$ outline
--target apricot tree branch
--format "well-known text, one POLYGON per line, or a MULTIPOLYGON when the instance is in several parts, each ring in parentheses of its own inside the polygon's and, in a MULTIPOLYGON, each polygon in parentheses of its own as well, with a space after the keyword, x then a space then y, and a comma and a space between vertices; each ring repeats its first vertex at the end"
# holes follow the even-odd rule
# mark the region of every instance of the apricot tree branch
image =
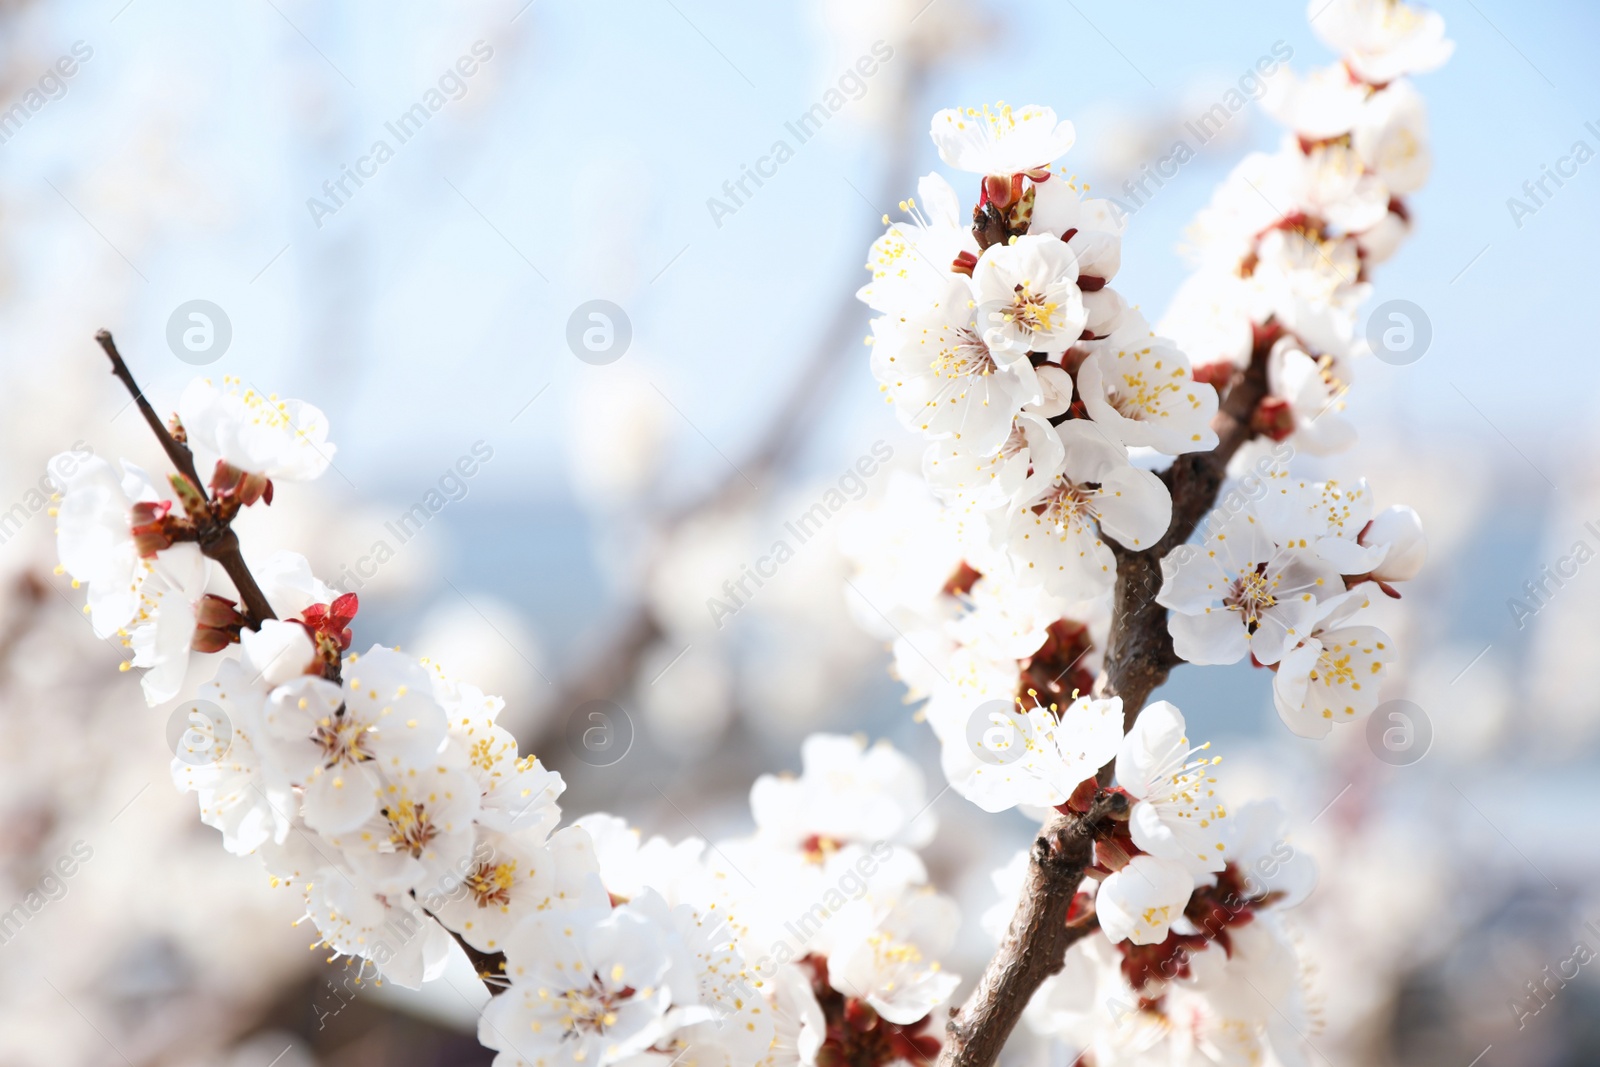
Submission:
MULTIPOLYGON (((258 629, 263 621, 276 618, 270 604, 244 561, 238 539, 225 518, 206 507, 203 514, 190 516, 196 523, 198 544, 203 554, 219 563, 239 593, 246 610, 247 622, 252 630, 258 629)), ((192 485, 203 504, 210 504, 205 482, 197 472, 192 451, 168 429, 140 389, 108 330, 96 332, 95 339, 111 361, 113 374, 122 382, 173 465, 192 485)))
POLYGON ((1152 691, 1164 682, 1172 668, 1181 662, 1174 652, 1166 621, 1166 609, 1154 601, 1162 584, 1161 559, 1188 540, 1215 502, 1232 456, 1252 435, 1251 418, 1267 392, 1265 344, 1259 346, 1246 369, 1236 372, 1213 424, 1220 443, 1211 451, 1179 456, 1163 476, 1172 497, 1172 519, 1168 531, 1158 543, 1146 551, 1132 552, 1113 545, 1118 561, 1112 624, 1100 688, 1103 696, 1122 696, 1126 731, 1152 691))
MULTIPOLYGON (((1094 835, 1120 795, 1105 795, 1084 815, 1057 815, 1044 825, 1032 848, 1022 892, 1007 934, 964 1006, 952 1017, 938 1067, 992 1067, 1030 1000, 1045 979, 1063 969, 1067 949, 1091 927, 1067 927, 1067 914, 1089 863, 1094 835)), ((1251 418, 1266 393, 1266 344, 1258 344, 1246 369, 1236 372, 1213 424, 1220 442, 1212 451, 1178 457, 1163 477, 1172 495, 1173 515, 1167 534, 1152 548, 1137 553, 1119 549, 1111 633, 1098 692, 1123 698, 1125 732, 1129 728, 1151 692, 1162 684, 1177 662, 1166 623, 1166 610, 1153 600, 1161 585, 1161 559, 1174 548, 1185 543, 1214 504, 1233 454, 1252 436, 1251 418)), ((1110 784, 1110 763, 1099 772, 1102 784, 1110 784)))
POLYGON ((185 443, 178 441, 162 421, 142 392, 117 348, 111 333, 102 328, 95 335, 95 339, 111 361, 113 374, 120 380, 132 397, 175 468, 189 479, 204 498, 205 484, 196 471, 192 453, 185 443))
POLYGON ((1127 798, 1120 794, 1102 794, 1088 813, 1056 816, 1043 826, 1033 844, 1019 902, 1003 941, 965 1005, 951 1017, 938 1067, 987 1067, 995 1062, 1035 990, 1049 977, 1063 969, 1066 950, 1094 927, 1089 925, 1067 926, 1068 912, 1091 858, 1093 837, 1105 820, 1127 810, 1127 798))

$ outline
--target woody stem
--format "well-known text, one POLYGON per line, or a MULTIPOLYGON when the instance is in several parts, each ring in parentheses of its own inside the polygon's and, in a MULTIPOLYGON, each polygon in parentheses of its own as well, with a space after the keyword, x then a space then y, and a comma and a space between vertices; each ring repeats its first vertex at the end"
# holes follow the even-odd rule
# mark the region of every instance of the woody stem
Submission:
MULTIPOLYGON (((1022 893, 1005 938, 964 1006, 952 1017, 938 1067, 992 1067, 1030 1000, 1045 979, 1063 969, 1066 950, 1090 928, 1066 926, 1066 916, 1089 863, 1093 838, 1104 816, 1105 797, 1086 815, 1056 815, 1042 828, 1031 853, 1022 893)), ((1220 442, 1211 452, 1180 456, 1163 476, 1172 495, 1173 513, 1168 532, 1154 547, 1138 553, 1115 548, 1118 560, 1112 628, 1098 693, 1122 698, 1126 732, 1151 692, 1163 683, 1179 660, 1173 651, 1164 608, 1153 601, 1161 586, 1160 560, 1175 547, 1186 542, 1217 497, 1232 455, 1251 437, 1250 418, 1267 392, 1265 344, 1258 345, 1247 368, 1236 373, 1213 424, 1220 442)), ((1112 765, 1099 772, 1101 785, 1110 785, 1112 765)))
MULTIPOLYGON (((226 520, 207 510, 207 514, 192 517, 200 528, 198 543, 203 554, 219 563, 239 593, 246 610, 248 626, 256 631, 264 621, 277 617, 244 560, 238 539, 226 520)), ((95 339, 111 361, 113 374, 122 382, 173 465, 193 486, 203 500, 209 503, 204 482, 197 472, 192 452, 184 442, 178 440, 162 421, 138 385, 118 349, 110 332, 103 329, 96 333, 95 339)))

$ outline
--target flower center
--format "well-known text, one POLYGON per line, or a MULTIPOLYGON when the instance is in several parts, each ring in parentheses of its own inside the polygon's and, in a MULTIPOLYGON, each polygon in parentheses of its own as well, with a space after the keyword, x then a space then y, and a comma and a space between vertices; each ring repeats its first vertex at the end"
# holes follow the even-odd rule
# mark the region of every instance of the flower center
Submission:
POLYGON ((616 1007, 627 991, 616 993, 609 992, 596 980, 589 988, 563 991, 559 998, 564 1014, 561 1021, 567 1038, 576 1038, 583 1032, 603 1034, 618 1021, 616 1007))
POLYGON ((1146 376, 1144 369, 1121 374, 1122 383, 1120 387, 1113 385, 1109 401, 1116 411, 1125 418, 1138 420, 1163 414, 1162 403, 1166 394, 1181 391, 1178 382, 1171 380, 1153 384, 1146 376))
POLYGON ((813 834, 804 839, 801 843, 801 852, 806 860, 819 866, 825 864, 829 857, 840 850, 842 846, 841 842, 828 836, 813 834))
POLYGON ((1059 480, 1041 504, 1035 506, 1036 513, 1063 532, 1077 533, 1086 528, 1088 522, 1098 517, 1093 501, 1099 490, 1098 483, 1077 484, 1059 480))
POLYGON ((947 378, 956 379, 990 375, 995 372, 996 366, 988 347, 974 331, 965 326, 953 329, 954 339, 942 347, 930 366, 932 373, 947 378))
POLYGON ((374 755, 367 749, 366 740, 368 731, 364 725, 355 721, 351 716, 343 713, 320 720, 317 724, 313 739, 322 750, 325 768, 330 769, 343 765, 352 765, 372 759, 374 755))
POLYGON ((510 901, 511 889, 515 879, 516 865, 515 861, 497 864, 482 863, 468 875, 465 883, 479 907, 506 906, 510 901))
POLYGON ((1348 653, 1335 657, 1335 649, 1325 648, 1319 656, 1317 663, 1310 676, 1313 681, 1320 679, 1333 686, 1349 686, 1357 678, 1352 662, 1353 657, 1348 653))
POLYGON ((1024 282, 1015 286, 1012 304, 1001 314, 1005 322, 1019 324, 1027 332, 1049 332, 1055 328, 1058 304, 1031 290, 1030 283, 1024 282))
POLYGON ((408 852, 415 858, 420 858, 425 848, 439 833, 426 812, 426 805, 403 800, 381 810, 390 827, 390 841, 398 851, 408 852))
POLYGON ((1224 606, 1230 610, 1239 611, 1247 630, 1252 634, 1258 629, 1263 612, 1277 605, 1277 599, 1273 592, 1276 582, 1266 574, 1266 563, 1237 577, 1224 601, 1224 606))
MULTIPOLYGON (((1225 807, 1216 796, 1216 779, 1210 771, 1220 761, 1220 757, 1194 756, 1209 749, 1210 743, 1189 749, 1187 738, 1181 738, 1155 775, 1145 800, 1155 805, 1162 815, 1162 821, 1175 831, 1181 828, 1192 833, 1209 830, 1215 821, 1228 817, 1225 807)), ((1212 859, 1207 850, 1214 848, 1219 855, 1225 849, 1221 840, 1212 845, 1210 835, 1189 844, 1196 849, 1196 856, 1203 861, 1212 859)))

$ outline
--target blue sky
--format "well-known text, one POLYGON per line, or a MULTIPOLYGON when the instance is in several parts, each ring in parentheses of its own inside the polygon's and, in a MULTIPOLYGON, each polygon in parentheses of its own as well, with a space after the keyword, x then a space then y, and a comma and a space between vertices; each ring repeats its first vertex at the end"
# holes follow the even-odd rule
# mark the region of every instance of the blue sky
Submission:
MULTIPOLYGON (((575 361, 564 342, 567 316, 585 299, 610 298, 628 310, 635 336, 627 360, 680 409, 675 468, 686 485, 718 477, 759 429, 841 293, 854 288, 876 215, 882 153, 847 116, 834 120, 719 228, 705 204, 835 80, 810 5, 677 0, 375 5, 258 1, 226 6, 134 0, 132 5, 69 3, 29 16, 22 31, 40 73, 78 39, 95 49, 68 87, 3 148, 9 184, 24 204, 15 232, 36 257, 63 265, 96 256, 126 290, 113 328, 156 342, 172 306, 198 296, 220 303, 234 320, 235 347, 214 369, 257 376, 265 387, 318 398, 346 433, 341 468, 362 492, 380 491, 410 464, 448 458, 487 431, 517 459, 518 480, 486 491, 561 493, 561 436, 582 380, 607 372, 575 361), (468 85, 319 229, 305 206, 479 40, 495 50, 468 85), (167 189, 118 188, 129 174, 148 172, 154 138, 167 189), (510 416, 548 384, 527 417, 510 416)), ((1504 434, 1530 453, 1581 437, 1600 381, 1586 344, 1600 163, 1589 163, 1518 229, 1505 202, 1583 138, 1599 150, 1600 93, 1588 54, 1600 12, 1578 3, 1524 7, 1486 2, 1441 5, 1459 49, 1447 68, 1419 80, 1431 110, 1437 167, 1415 202, 1416 237, 1378 276, 1376 299, 1412 299, 1433 321, 1433 349, 1413 367, 1367 366, 1354 404, 1357 418, 1404 418, 1423 429, 1504 434)), ((1069 158, 1094 177, 1096 131, 1123 116, 1181 111, 1203 88, 1233 79, 1281 39, 1302 67, 1327 60, 1298 3, 1234 3, 1223 14, 1182 3, 1014 3, 992 10, 1004 22, 986 46, 937 74, 920 109, 998 99, 1047 103, 1080 121, 1080 144, 1069 158)), ((1174 249, 1183 227, 1239 153, 1276 136, 1270 120, 1257 115, 1242 142, 1209 148, 1133 220, 1118 287, 1158 312, 1184 273, 1174 249)), ((887 429, 860 352, 843 381, 814 460, 821 468, 887 429)), ((50 301, 72 272, 18 279, 20 298, 50 301)), ((190 368, 162 359, 151 387, 176 389, 190 368)), ((931 146, 919 141, 919 171, 937 165, 931 146)), ((31 80, 24 64, 9 91, 15 99, 31 80)))

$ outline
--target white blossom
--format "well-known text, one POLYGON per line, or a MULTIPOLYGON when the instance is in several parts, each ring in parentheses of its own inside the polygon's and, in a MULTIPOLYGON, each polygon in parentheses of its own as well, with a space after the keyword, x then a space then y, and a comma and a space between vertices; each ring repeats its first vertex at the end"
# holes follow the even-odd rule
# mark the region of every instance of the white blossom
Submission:
POLYGON ((1044 169, 1069 150, 1076 137, 1071 122, 1059 121, 1051 108, 1034 105, 1014 109, 1002 102, 993 107, 944 109, 934 115, 930 132, 943 162, 959 170, 986 175, 1007 175, 1044 169))
POLYGON ((316 870, 307 889, 307 914, 322 935, 323 943, 335 953, 370 960, 384 979, 412 990, 443 973, 450 950, 450 936, 407 894, 379 894, 343 870, 331 865, 316 870))
POLYGON ((1453 52, 1454 43, 1445 39, 1444 19, 1436 11, 1396 0, 1310 0, 1307 11, 1314 30, 1329 46, 1341 53, 1352 71, 1367 82, 1381 85, 1407 74, 1430 72, 1442 65, 1453 52))
POLYGON ((1055 427, 1065 454, 1058 468, 1036 469, 1015 496, 1006 530, 1006 545, 1033 577, 1059 596, 1072 600, 1088 598, 1109 589, 1115 574, 1115 557, 1103 538, 1108 537, 1133 550, 1148 548, 1166 532, 1171 520, 1171 496, 1156 474, 1132 467, 1124 448, 1088 420, 1074 419, 1055 427))
POLYGON ((1189 746, 1183 714, 1169 702, 1161 701, 1145 706, 1122 741, 1116 760, 1116 779, 1135 800, 1129 819, 1129 832, 1135 845, 1152 855, 1179 863, 1195 878, 1223 870, 1227 860, 1223 827, 1228 813, 1216 790, 1215 766, 1221 757, 1193 757, 1210 745, 1189 746))
MULTIPOLYGON (((115 633, 133 619, 140 607, 140 589, 150 569, 134 538, 130 514, 135 503, 156 503, 160 498, 147 473, 124 460, 120 476, 109 462, 97 456, 89 456, 75 467, 66 467, 73 472, 61 481, 61 498, 56 508, 57 551, 63 568, 76 582, 87 586, 87 605, 96 636, 104 638, 115 633)), ((68 453, 51 460, 51 469, 60 469, 68 453)))
POLYGON ((1418 191, 1426 182, 1431 170, 1432 158, 1428 140, 1426 107, 1420 93, 1408 82, 1395 82, 1370 96, 1351 130, 1352 146, 1367 170, 1380 179, 1391 195, 1400 196, 1418 191))
POLYGON ((1363 545, 1386 546, 1382 561, 1371 570, 1372 577, 1385 582, 1407 581, 1417 576, 1425 562, 1427 554, 1427 543, 1420 518, 1414 509, 1403 505, 1396 505, 1385 509, 1374 516, 1365 530, 1358 532, 1358 539, 1363 545))
POLYGON ((670 1031, 668 1012, 673 1003, 668 930, 639 907, 628 903, 605 913, 536 913, 517 926, 505 945, 507 990, 490 1001, 479 1022, 479 1041, 496 1052, 495 1067, 605 1067, 641 1053, 670 1031))
POLYGON ((398 775, 433 762, 446 735, 445 713, 433 698, 428 675, 413 659, 377 646, 365 655, 347 662, 343 687, 313 676, 297 679, 274 689, 263 711, 263 744, 272 761, 293 784, 304 787, 305 821, 319 832, 341 833, 353 830, 377 814, 387 775, 398 775))
POLYGON ((464 861, 425 891, 423 898, 437 918, 475 947, 487 952, 500 951, 513 929, 526 915, 552 909, 575 908, 599 903, 593 888, 599 871, 592 842, 582 828, 572 827, 556 832, 545 844, 529 834, 507 834, 479 827, 475 844, 464 861))
POLYGON ((750 805, 759 833, 786 847, 801 847, 810 839, 822 838, 839 844, 887 841, 918 847, 929 843, 938 823, 928 810, 923 776, 917 765, 884 741, 869 746, 861 736, 813 734, 801 746, 802 773, 799 777, 763 775, 752 785, 750 805))
POLYGON ((223 389, 204 378, 192 381, 179 399, 178 414, 203 475, 209 467, 200 461, 223 461, 241 470, 285 481, 304 481, 318 478, 328 467, 336 450, 328 440, 329 429, 326 417, 318 408, 305 402, 263 394, 236 379, 224 379, 223 389))
POLYGON ((998 706, 978 717, 966 752, 946 744, 946 769, 955 788, 985 811, 999 811, 1021 805, 1044 809, 1066 803, 1076 787, 1115 757, 1122 737, 1122 706, 1120 698, 1094 699, 1085 695, 1061 710, 1037 705, 1010 710, 998 706), (963 777, 951 773, 953 764, 966 769, 963 777))
POLYGON ((1249 653, 1260 663, 1273 664, 1308 634, 1323 610, 1321 600, 1343 591, 1342 575, 1310 548, 1279 545, 1253 513, 1233 515, 1199 545, 1181 546, 1162 559, 1163 585, 1155 600, 1170 609, 1169 626, 1176 654, 1194 664, 1234 663, 1249 653))
POLYGON ((1194 887, 1194 882, 1182 863, 1150 855, 1136 855, 1122 868, 1104 879, 1095 895, 1095 906, 1100 928, 1112 942, 1128 940, 1137 945, 1158 944, 1165 939, 1172 923, 1180 918, 1194 887))
POLYGON ((992 453, 1005 442, 1015 415, 1027 404, 1039 402, 1044 397, 1025 350, 996 342, 997 332, 984 329, 981 313, 974 311, 972 291, 958 278, 923 313, 902 318, 887 315, 873 321, 873 372, 890 396, 903 424, 933 437, 954 437, 981 455, 992 453))
POLYGON ((188 674, 196 627, 195 606, 206 590, 211 565, 195 544, 186 542, 172 545, 150 561, 149 574, 139 587, 140 604, 137 613, 130 622, 126 642, 133 651, 132 666, 147 669, 140 682, 148 704, 155 707, 178 695, 188 674))
POLYGON ((990 246, 972 270, 972 297, 977 303, 976 326, 984 342, 1001 359, 1022 360, 1028 352, 1041 352, 1057 358, 1080 337, 1088 318, 1079 284, 1079 260, 1067 244, 1049 235, 1028 235, 1007 244, 990 246))
POLYGON ((857 297, 877 312, 895 315, 919 313, 958 278, 951 266, 964 251, 975 259, 979 250, 968 219, 963 218, 958 197, 947 181, 935 173, 920 179, 917 190, 922 204, 910 199, 903 206, 913 213, 909 223, 894 223, 872 245, 867 266, 873 278, 857 292, 857 297))
POLYGON ((945 1002, 960 984, 960 976, 943 971, 938 959, 952 947, 961 913, 953 900, 928 890, 910 893, 868 930, 856 930, 844 937, 851 949, 830 959, 829 978, 836 990, 869 1003, 885 1020, 900 1024, 914 1023, 945 1002))
POLYGON ((1109 338, 1084 344, 1089 354, 1078 370, 1079 388, 1089 416, 1125 446, 1148 446, 1170 455, 1215 449, 1218 438, 1210 426, 1217 410, 1217 391, 1210 385, 1193 381, 1189 359, 1169 340, 1156 336, 1140 314, 1130 311, 1109 338))
POLYGON ((1347 625, 1348 617, 1368 603, 1367 595, 1358 588, 1342 596, 1302 642, 1284 653, 1273 679, 1274 706, 1287 726, 1300 737, 1325 738, 1334 723, 1361 720, 1378 705, 1385 667, 1396 659, 1391 637, 1373 625, 1347 625))
MULTIPOLYGON (((1064 446, 1047 417, 1024 409, 1015 416, 1008 436, 998 449, 986 454, 975 450, 966 439, 954 437, 930 444, 923 457, 923 471, 930 487, 952 506, 963 506, 968 510, 989 511, 1004 507, 1019 490, 1034 467, 1049 469, 1061 465, 1064 446)), ((1065 372, 1048 363, 1037 370, 1041 385, 1055 381, 1054 372, 1065 378, 1065 372)), ((1056 398, 1070 400, 1071 380, 1067 377, 1060 390, 1052 394, 1056 398)))

